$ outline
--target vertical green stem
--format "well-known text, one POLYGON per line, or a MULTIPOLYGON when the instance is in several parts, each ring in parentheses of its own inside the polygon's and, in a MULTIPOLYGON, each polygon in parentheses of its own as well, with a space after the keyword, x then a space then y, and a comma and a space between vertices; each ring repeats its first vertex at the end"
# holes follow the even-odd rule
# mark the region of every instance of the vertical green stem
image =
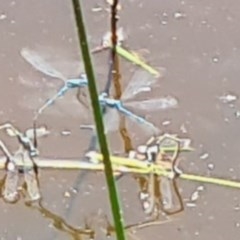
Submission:
POLYGON ((87 73, 88 83, 89 87, 88 87, 91 100, 97 132, 101 151, 104 157, 105 175, 108 187, 109 196, 116 230, 117 238, 119 240, 125 240, 125 234, 123 224, 123 220, 118 199, 118 195, 113 174, 112 169, 109 153, 107 142, 104 132, 104 128, 101 110, 98 98, 97 88, 95 82, 95 78, 91 60, 87 39, 86 34, 81 5, 79 0, 72 0, 74 11, 76 24, 78 31, 79 42, 85 67, 86 75, 87 73))

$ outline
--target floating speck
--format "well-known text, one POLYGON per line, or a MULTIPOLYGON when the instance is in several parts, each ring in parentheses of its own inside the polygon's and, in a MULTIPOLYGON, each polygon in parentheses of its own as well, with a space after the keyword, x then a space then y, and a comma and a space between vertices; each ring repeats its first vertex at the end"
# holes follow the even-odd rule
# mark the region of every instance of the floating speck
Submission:
POLYGON ((166 126, 168 125, 172 122, 168 120, 167 120, 161 123, 163 124, 161 125, 166 126))
POLYGON ((69 198, 70 198, 71 195, 70 194, 67 190, 64 194, 64 197, 69 198))
POLYGON ((71 133, 71 131, 67 130, 65 130, 61 132, 61 135, 64 136, 69 136, 71 133))
POLYGON ((180 19, 185 17, 185 14, 181 12, 175 12, 174 15, 175 20, 176 19, 180 19))
POLYGON ((74 194, 77 194, 78 193, 77 189, 72 187, 71 190, 74 194))
POLYGON ((199 236, 200 233, 197 231, 193 234, 195 234, 195 236, 199 236))
POLYGON ((240 210, 240 206, 238 205, 234 207, 235 212, 236 211, 239 211, 240 210))
POLYGON ((209 170, 213 170, 214 168, 214 164, 213 163, 209 163, 207 166, 209 170))
POLYGON ((187 204, 186 202, 186 206, 190 208, 192 208, 196 207, 196 203, 188 202, 187 204))
POLYGON ((197 187, 197 191, 203 191, 204 190, 204 186, 201 185, 197 187))
POLYGON ((216 57, 216 56, 212 58, 212 60, 214 63, 218 63, 219 61, 219 57, 216 57))
POLYGON ((200 158, 200 159, 204 160, 208 158, 209 157, 209 153, 205 153, 201 155, 200 158))
POLYGON ((184 124, 182 124, 180 128, 181 132, 183 133, 187 133, 187 130, 184 124))
POLYGON ((228 123, 230 122, 229 118, 224 118, 224 120, 227 124, 228 123))
POLYGON ((191 201, 194 202, 199 198, 199 193, 200 192, 197 191, 193 192, 193 193, 190 198, 191 201))
POLYGON ((225 94, 219 97, 219 100, 223 103, 230 103, 235 102, 238 98, 238 96, 234 94, 226 93, 228 94, 225 94))
POLYGON ((103 8, 98 6, 96 6, 91 9, 93 13, 94 12, 99 12, 103 10, 103 8))
POLYGON ((161 23, 162 25, 166 25, 168 22, 164 20, 162 20, 161 23))
POLYGON ((236 111, 234 114, 237 119, 240 118, 240 111, 236 111))
POLYGON ((1 14, 0 16, 0 20, 3 20, 7 18, 6 14, 1 14))

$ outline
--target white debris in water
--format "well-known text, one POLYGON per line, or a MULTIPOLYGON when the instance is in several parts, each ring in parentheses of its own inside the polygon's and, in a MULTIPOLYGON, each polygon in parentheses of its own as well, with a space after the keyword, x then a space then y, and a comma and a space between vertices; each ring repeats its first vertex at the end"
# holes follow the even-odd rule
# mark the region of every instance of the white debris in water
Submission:
POLYGON ((103 11, 103 8, 99 6, 96 6, 92 8, 91 11, 94 12, 98 12, 103 11))
POLYGON ((199 198, 199 191, 194 191, 196 192, 193 192, 190 198, 191 201, 194 202, 199 198))
POLYGON ((70 198, 71 196, 69 192, 67 190, 64 194, 65 199, 66 198, 70 198))
POLYGON ((0 15, 0 20, 3 20, 7 18, 7 15, 3 13, 0 15))
POLYGON ((72 187, 70 188, 73 193, 76 194, 78 193, 77 189, 72 187))
POLYGON ((166 25, 168 22, 164 20, 162 20, 161 23, 162 25, 166 25))
POLYGON ((236 111, 234 114, 237 119, 240 118, 240 111, 236 111))
POLYGON ((176 19, 180 19, 185 17, 186 15, 184 13, 180 12, 175 12, 174 15, 175 20, 176 19))
POLYGON ((197 191, 203 191, 204 190, 204 186, 201 185, 197 187, 197 191))
POLYGON ((71 131, 69 130, 63 130, 61 133, 62 136, 69 136, 71 133, 71 131))
POLYGON ((202 25, 206 25, 208 23, 207 20, 202 20, 201 23, 202 25))
POLYGON ((228 123, 230 122, 229 118, 224 118, 224 120, 227 124, 228 123))
POLYGON ((216 57, 216 56, 212 58, 212 61, 215 63, 219 62, 219 57, 216 57))
POLYGON ((193 207, 195 203, 193 202, 196 202, 200 196, 200 191, 201 193, 204 189, 204 186, 201 185, 197 187, 197 188, 192 194, 190 198, 190 201, 188 205, 191 207, 193 207))
POLYGON ((240 210, 240 206, 238 205, 234 207, 235 212, 236 211, 239 211, 240 210))
POLYGON ((184 124, 182 124, 180 128, 180 131, 183 133, 187 133, 187 130, 184 124))
POLYGON ((214 168, 215 167, 213 163, 210 163, 206 166, 208 166, 208 169, 212 171, 214 168))
POLYGON ((209 157, 209 153, 203 153, 200 157, 200 159, 205 160, 209 157))
POLYGON ((200 233, 197 231, 193 234, 195 234, 195 236, 199 236, 200 233))
POLYGON ((234 224, 236 225, 235 226, 238 228, 240 227, 240 223, 238 222, 234 224))
POLYGON ((166 126, 170 124, 172 122, 168 120, 165 121, 163 121, 162 124, 164 126, 166 126))
POLYGON ((219 100, 223 103, 229 103, 227 104, 234 102, 238 99, 238 96, 237 95, 228 93, 229 94, 225 94, 219 97, 219 100))
POLYGON ((187 204, 186 202, 186 206, 190 208, 192 208, 196 207, 196 203, 188 202, 187 204))

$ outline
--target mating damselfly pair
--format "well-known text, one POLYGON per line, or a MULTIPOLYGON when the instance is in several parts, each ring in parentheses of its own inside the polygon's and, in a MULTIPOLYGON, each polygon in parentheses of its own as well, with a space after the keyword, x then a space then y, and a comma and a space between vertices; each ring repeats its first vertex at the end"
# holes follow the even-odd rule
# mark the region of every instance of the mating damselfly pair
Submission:
MULTIPOLYGON (((149 112, 174 108, 178 106, 178 102, 176 98, 169 96, 139 101, 128 101, 143 92, 150 91, 153 86, 157 84, 157 78, 156 78, 147 72, 139 68, 134 74, 128 85, 122 95, 121 99, 119 100, 111 98, 104 92, 99 94, 99 103, 103 106, 107 108, 107 114, 104 115, 105 125, 106 132, 116 131, 118 129, 119 117, 119 113, 138 123, 145 130, 153 134, 159 133, 159 129, 155 125, 148 121, 143 116, 139 116, 128 109, 141 110, 145 112, 149 112)), ((62 86, 53 97, 49 98, 43 105, 39 107, 35 116, 35 120, 42 114, 45 109, 54 104, 57 99, 64 96, 69 90, 88 86, 88 82, 86 74, 82 73, 75 78, 68 78, 68 76, 64 76, 61 72, 57 70, 38 52, 24 47, 21 51, 21 56, 37 70, 48 76, 62 80, 63 84, 62 86)))

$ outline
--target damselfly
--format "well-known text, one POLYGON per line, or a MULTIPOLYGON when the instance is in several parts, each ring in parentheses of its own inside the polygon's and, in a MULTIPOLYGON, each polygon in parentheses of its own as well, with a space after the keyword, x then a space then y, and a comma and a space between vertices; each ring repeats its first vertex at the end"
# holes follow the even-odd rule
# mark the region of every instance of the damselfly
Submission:
POLYGON ((122 95, 121 100, 117 100, 112 98, 109 98, 106 93, 99 94, 99 101, 102 106, 106 107, 106 114, 104 115, 105 125, 105 133, 118 130, 120 120, 118 112, 129 118, 134 121, 143 126, 143 129, 149 131, 150 129, 151 134, 158 134, 160 130, 153 124, 145 119, 144 117, 139 116, 128 109, 131 108, 137 110, 141 110, 145 112, 151 111, 156 112, 160 110, 164 110, 174 108, 178 106, 178 102, 176 98, 169 96, 146 100, 141 101, 137 101, 127 102, 132 98, 139 94, 139 93, 151 91, 151 86, 157 82, 157 78, 155 78, 148 73, 143 70, 138 69, 134 74, 128 85, 122 95))
POLYGON ((37 52, 27 48, 23 48, 20 53, 23 58, 37 70, 49 76, 62 80, 64 84, 58 91, 55 95, 46 101, 44 105, 39 108, 35 117, 35 119, 48 107, 53 104, 56 100, 58 98, 62 97, 67 91, 71 89, 84 87, 88 85, 88 81, 85 73, 80 74, 79 78, 73 78, 69 79, 56 69, 42 57, 37 52))

